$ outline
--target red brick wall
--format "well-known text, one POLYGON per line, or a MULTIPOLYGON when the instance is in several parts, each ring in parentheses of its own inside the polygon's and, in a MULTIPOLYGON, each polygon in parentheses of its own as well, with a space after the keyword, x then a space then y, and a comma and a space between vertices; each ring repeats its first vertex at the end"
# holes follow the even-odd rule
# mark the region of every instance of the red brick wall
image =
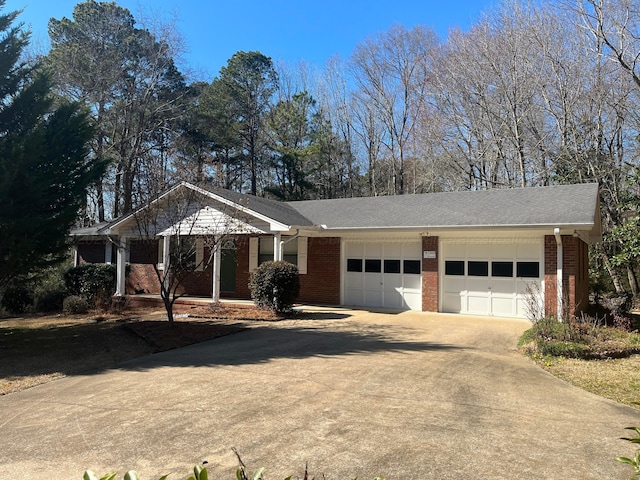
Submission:
POLYGON ((439 312, 439 274, 438 270, 439 254, 439 236, 426 236, 422 238, 422 251, 436 251, 435 259, 422 259, 422 310, 430 312, 439 312))
MULTIPOLYGON (((563 291, 565 307, 570 315, 576 315, 588 306, 589 296, 588 257, 588 245, 579 238, 568 235, 562 235, 563 257, 563 291)), ((555 236, 548 234, 545 238, 545 268, 544 272, 545 288, 545 314, 549 316, 557 316, 557 281, 556 277, 557 265, 557 248, 555 236)))
POLYGON ((126 278, 126 294, 132 295, 137 293, 160 294, 160 285, 152 264, 130 264, 130 271, 126 278))
MULTIPOLYGON (((309 303, 322 303, 339 305, 340 301, 340 237, 319 238, 308 237, 307 264, 307 274, 300 275, 300 281, 301 287, 298 301, 309 303)), ((233 297, 250 299, 250 292, 248 286, 250 277, 249 266, 249 236, 238 237, 236 244, 236 291, 233 297)))
POLYGON ((242 299, 250 299, 250 292, 248 287, 250 274, 249 269, 249 240, 250 236, 238 236, 236 240, 236 284, 234 297, 242 299))
POLYGON ((300 294, 297 301, 308 303, 320 303, 336 305, 340 304, 340 268, 341 242, 339 237, 308 237, 307 274, 300 275, 300 294))
POLYGON ((545 316, 555 316, 557 313, 557 288, 556 281, 557 259, 557 253, 555 235, 546 235, 544 239, 544 277, 545 287, 544 291, 545 305, 545 316))

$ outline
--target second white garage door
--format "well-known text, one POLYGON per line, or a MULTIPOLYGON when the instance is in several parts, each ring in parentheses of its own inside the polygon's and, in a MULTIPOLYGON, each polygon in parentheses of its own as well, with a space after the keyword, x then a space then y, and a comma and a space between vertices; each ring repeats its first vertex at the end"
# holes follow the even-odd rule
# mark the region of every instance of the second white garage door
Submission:
POLYGON ((465 241, 442 242, 442 259, 440 263, 442 292, 442 311, 446 312, 527 318, 531 302, 541 302, 543 270, 542 255, 542 241, 537 239, 505 239, 501 241, 496 239, 483 243, 471 240, 465 241))
POLYGON ((344 304, 349 305, 402 309, 421 310, 422 303, 421 292, 421 241, 374 242, 355 241, 345 241, 344 282, 344 304))

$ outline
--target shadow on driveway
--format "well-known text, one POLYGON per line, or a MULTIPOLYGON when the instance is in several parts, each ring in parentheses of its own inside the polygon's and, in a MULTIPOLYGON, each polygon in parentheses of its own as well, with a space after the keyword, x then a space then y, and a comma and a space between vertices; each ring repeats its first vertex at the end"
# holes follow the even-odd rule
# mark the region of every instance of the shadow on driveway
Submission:
POLYGON ((205 366, 259 364, 280 358, 299 359, 310 357, 333 357, 351 355, 373 354, 380 352, 405 352, 455 350, 457 346, 415 339, 415 329, 396 325, 373 325, 349 324, 348 328, 317 321, 322 320, 337 320, 328 313, 324 315, 315 314, 313 319, 308 318, 274 323, 256 322, 247 330, 221 338, 174 350, 163 352, 118 365, 113 368, 127 370, 144 371, 163 366, 205 366))

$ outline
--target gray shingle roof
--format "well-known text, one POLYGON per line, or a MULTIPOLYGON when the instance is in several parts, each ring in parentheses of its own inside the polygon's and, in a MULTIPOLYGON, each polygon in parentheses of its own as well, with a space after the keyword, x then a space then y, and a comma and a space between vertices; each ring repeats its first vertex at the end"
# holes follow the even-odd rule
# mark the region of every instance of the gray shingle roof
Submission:
POLYGON ((315 225, 325 225, 330 229, 438 227, 458 227, 596 225, 596 211, 598 199, 598 184, 580 184, 575 185, 453 192, 410 195, 289 202, 291 206, 315 225))
POLYGON ((292 226, 309 227, 313 225, 311 221, 292 207, 290 203, 276 201, 251 195, 238 193, 233 191, 215 187, 205 184, 198 184, 199 187, 233 202, 241 206, 288 226, 292 226))
MULTIPOLYGON (((578 226, 600 228, 598 205, 598 185, 594 183, 573 185, 436 193, 411 195, 353 198, 288 202, 281 202, 213 187, 199 183, 199 187, 287 226, 300 227, 324 226, 328 229, 413 228, 429 228, 557 226, 578 226)), ((93 227, 73 231, 72 235, 99 235, 109 224, 101 224, 93 227)), ((110 223, 112 225, 127 217, 122 217, 110 223)))

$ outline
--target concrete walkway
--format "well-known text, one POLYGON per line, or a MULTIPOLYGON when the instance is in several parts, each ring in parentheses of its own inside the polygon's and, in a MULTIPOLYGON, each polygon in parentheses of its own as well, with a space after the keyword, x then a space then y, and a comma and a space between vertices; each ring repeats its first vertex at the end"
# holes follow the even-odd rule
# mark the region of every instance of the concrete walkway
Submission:
POLYGON ((79 480, 87 467, 99 474, 136 469, 143 479, 154 480, 168 472, 173 480, 184 479, 193 465, 207 460, 212 479, 232 479, 237 463, 230 447, 236 447, 251 470, 263 466, 268 480, 281 480, 286 476, 302 477, 306 462, 315 478, 368 480, 378 475, 390 479, 628 479, 631 470, 613 460, 617 455, 630 455, 634 448, 619 439, 627 425, 640 425, 640 413, 582 391, 550 376, 513 350, 519 334, 527 328, 527 322, 407 312, 396 314, 332 309, 318 311, 313 319, 254 324, 249 331, 189 347, 132 361, 105 372, 64 379, 0 398, 0 478, 79 480))

